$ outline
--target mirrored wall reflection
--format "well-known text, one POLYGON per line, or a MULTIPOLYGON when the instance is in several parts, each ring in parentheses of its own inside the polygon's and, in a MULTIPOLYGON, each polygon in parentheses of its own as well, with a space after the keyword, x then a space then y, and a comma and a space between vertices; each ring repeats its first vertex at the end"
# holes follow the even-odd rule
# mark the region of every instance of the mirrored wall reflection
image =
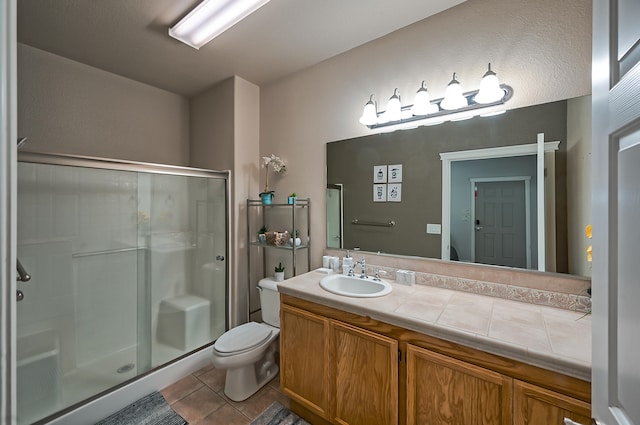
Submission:
POLYGON ((451 203, 450 238, 451 260, 532 269, 537 269, 537 188, 536 155, 451 162, 451 203))
MULTIPOLYGON (((553 176, 554 185, 548 185, 545 177, 545 228, 535 229, 535 218, 531 217, 531 244, 525 244, 531 251, 530 261, 514 263, 514 267, 536 268, 536 247, 533 236, 537 230, 545 233, 545 270, 585 276, 591 273, 584 253, 589 241, 584 237, 584 227, 590 223, 591 147, 591 96, 584 97, 509 110, 505 114, 370 135, 327 143, 327 186, 341 184, 343 194, 341 248, 431 258, 443 258, 442 240, 443 206, 443 170, 441 154, 482 149, 503 148, 536 143, 538 134, 543 132, 545 142, 560 141, 559 148, 546 163, 545 176, 553 176), (397 165, 402 165, 399 182, 388 174, 397 165), (382 173, 379 181, 374 171, 387 169, 387 174, 382 173)), ((453 239, 458 261, 482 262, 471 253, 477 248, 470 241, 472 232, 476 232, 468 206, 451 206, 451 223, 458 222, 448 235, 453 239)), ((466 176, 464 199, 470 201, 470 179, 497 179, 496 168, 489 165, 474 176, 466 176)), ((528 172, 529 181, 536 180, 536 173, 528 172)), ((327 245, 333 247, 332 242, 328 233, 327 245)), ((453 200, 457 194, 448 192, 453 200)), ((485 263, 496 264, 492 259, 485 263)))
POLYGON ((326 218, 327 222, 326 231, 327 248, 342 248, 343 219, 342 216, 343 211, 342 206, 343 201, 342 196, 342 185, 338 184, 334 185, 328 184, 326 190, 326 218))
POLYGON ((226 179, 212 173, 210 177, 179 175, 39 163, 18 162, 18 258, 32 277, 30 281, 17 283, 25 298, 17 304, 18 424, 29 424, 82 401, 213 341, 226 330, 227 254, 226 179))

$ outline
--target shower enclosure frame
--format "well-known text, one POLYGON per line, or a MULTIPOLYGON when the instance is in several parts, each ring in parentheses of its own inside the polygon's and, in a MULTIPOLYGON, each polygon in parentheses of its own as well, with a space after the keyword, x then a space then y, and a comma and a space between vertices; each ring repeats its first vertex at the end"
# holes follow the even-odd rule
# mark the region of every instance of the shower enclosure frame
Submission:
MULTIPOLYGON (((131 379, 116 385, 102 392, 52 414, 47 419, 49 424, 81 424, 95 422, 153 391, 159 390, 210 363, 212 342, 142 373, 131 379)), ((231 299, 231 265, 234 259, 230 248, 231 236, 231 174, 230 170, 218 171, 199 168, 86 156, 51 153, 26 152, 18 152, 17 158, 18 162, 108 170, 179 176, 224 179, 225 183, 225 265, 225 320, 224 327, 227 331, 231 322, 231 315, 237 308, 231 299)))

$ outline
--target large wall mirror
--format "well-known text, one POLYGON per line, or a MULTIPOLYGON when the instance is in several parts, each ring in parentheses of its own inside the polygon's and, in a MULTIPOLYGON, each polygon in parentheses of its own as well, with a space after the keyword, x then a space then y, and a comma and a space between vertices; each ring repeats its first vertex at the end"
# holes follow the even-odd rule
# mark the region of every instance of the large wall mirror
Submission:
POLYGON ((587 242, 584 232, 590 206, 591 98, 587 96, 511 110, 504 114, 372 135, 327 143, 327 247, 332 248, 355 249, 366 251, 533 269, 544 263, 542 270, 579 275, 590 275, 584 251, 587 242), (543 133, 546 146, 543 184, 544 208, 539 208, 537 155, 512 155, 450 162, 451 177, 445 186, 450 188, 443 197, 442 153, 455 156, 459 152, 508 151, 515 146, 536 144, 539 133, 543 133), (517 237, 485 237, 483 232, 492 224, 522 229, 517 237), (544 261, 538 260, 537 217, 544 214, 544 261), (443 198, 448 204, 448 220, 443 220, 443 198), (444 221, 449 229, 446 238, 441 237, 444 221), (445 251, 443 239, 448 239, 450 250, 445 251), (493 251, 503 253, 502 258, 494 258, 493 251))

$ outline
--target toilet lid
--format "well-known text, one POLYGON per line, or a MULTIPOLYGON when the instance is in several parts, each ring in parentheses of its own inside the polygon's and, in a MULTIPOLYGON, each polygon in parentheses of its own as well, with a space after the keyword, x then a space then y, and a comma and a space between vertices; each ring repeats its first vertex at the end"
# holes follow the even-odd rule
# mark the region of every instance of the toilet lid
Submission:
POLYGON ((214 345, 215 350, 222 353, 230 353, 247 350, 262 344, 270 337, 273 331, 268 327, 256 322, 250 322, 234 328, 228 331, 217 340, 214 345))

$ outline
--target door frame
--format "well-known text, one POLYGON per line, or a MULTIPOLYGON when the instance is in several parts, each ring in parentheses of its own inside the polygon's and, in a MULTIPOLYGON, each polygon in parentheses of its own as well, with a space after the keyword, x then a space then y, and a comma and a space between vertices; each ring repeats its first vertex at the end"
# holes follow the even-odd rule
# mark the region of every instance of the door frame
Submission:
POLYGON ((531 270, 531 259, 532 255, 531 244, 531 238, 530 187, 531 176, 509 176, 507 177, 471 178, 470 180, 471 186, 471 225, 470 229, 471 235, 471 262, 475 262, 475 209, 476 205, 475 188, 476 183, 487 183, 503 181, 523 181, 525 185, 525 237, 526 259, 526 268, 531 270))
POLYGON ((0 422, 15 425, 17 412, 16 395, 16 347, 15 343, 16 289, 16 234, 17 212, 16 200, 17 188, 17 35, 17 0, 8 0, 0 3, 0 65, 0 171, 0 240, 0 332, 1 336, 0 341, 0 422))
MULTIPOLYGON (((339 229, 339 249, 343 249, 344 245, 344 199, 343 201, 344 193, 344 187, 342 183, 332 184, 327 183, 325 190, 329 189, 333 189, 338 191, 339 195, 339 221, 338 225, 339 229)), ((325 237, 327 238, 325 246, 329 246, 328 225, 327 227, 327 232, 325 232, 325 237)), ((327 217, 328 220, 328 211, 326 211, 327 217)), ((328 201, 326 204, 328 205, 328 201)))
MULTIPOLYGON (((451 170, 452 162, 461 161, 531 155, 538 155, 538 164, 540 169, 540 153, 544 158, 544 153, 558 151, 560 141, 544 142, 544 149, 540 152, 537 143, 491 148, 440 153, 442 164, 442 180, 441 253, 441 260, 450 260, 451 196, 451 170)), ((544 269, 545 228, 544 223, 544 174, 539 171, 538 182, 538 240, 538 265, 544 269), (539 224, 542 219, 542 225, 539 224), (539 250, 543 251, 541 255, 539 250)), ((538 133, 538 141, 543 140, 543 133, 538 133)))

